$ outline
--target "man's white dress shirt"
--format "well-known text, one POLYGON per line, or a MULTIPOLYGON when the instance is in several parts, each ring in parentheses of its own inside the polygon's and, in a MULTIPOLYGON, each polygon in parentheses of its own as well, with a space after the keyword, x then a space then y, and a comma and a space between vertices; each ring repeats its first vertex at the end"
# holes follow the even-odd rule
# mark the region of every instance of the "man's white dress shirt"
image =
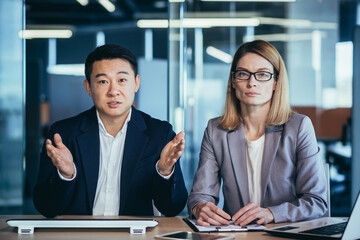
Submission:
POLYGON ((99 127, 100 145, 100 152, 99 173, 96 191, 93 208, 93 215, 116 216, 119 214, 120 202, 120 179, 124 148, 128 123, 131 117, 131 108, 122 128, 115 137, 114 137, 107 132, 97 111, 97 115, 99 127))

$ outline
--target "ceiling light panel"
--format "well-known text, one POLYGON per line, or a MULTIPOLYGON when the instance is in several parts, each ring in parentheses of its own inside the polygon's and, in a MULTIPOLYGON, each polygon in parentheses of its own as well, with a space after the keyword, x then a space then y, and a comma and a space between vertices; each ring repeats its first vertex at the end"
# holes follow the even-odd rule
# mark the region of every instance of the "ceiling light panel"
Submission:
POLYGON ((30 29, 32 30, 23 30, 19 32, 19 37, 22 38, 26 39, 41 38, 70 38, 72 35, 72 31, 70 30, 36 30, 30 29))

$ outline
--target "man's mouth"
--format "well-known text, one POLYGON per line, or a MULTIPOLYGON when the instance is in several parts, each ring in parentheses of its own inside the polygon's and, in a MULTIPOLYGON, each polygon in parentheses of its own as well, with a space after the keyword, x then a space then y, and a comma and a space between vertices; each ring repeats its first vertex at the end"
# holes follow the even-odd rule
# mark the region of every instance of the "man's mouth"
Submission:
POLYGON ((106 103, 109 105, 107 106, 114 108, 112 107, 117 107, 122 103, 117 101, 113 101, 111 102, 106 103))

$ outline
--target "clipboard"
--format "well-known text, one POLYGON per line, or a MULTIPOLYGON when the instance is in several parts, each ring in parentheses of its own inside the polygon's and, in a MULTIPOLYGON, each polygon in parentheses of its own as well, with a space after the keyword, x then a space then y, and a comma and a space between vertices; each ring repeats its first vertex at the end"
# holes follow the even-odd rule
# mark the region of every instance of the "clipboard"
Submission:
POLYGON ((263 231, 267 229, 265 226, 257 224, 250 224, 244 227, 238 226, 240 225, 235 225, 233 221, 230 221, 230 225, 214 226, 215 225, 209 226, 201 226, 197 224, 196 219, 184 218, 182 219, 191 227, 193 231, 198 232, 237 232, 258 231, 263 231))

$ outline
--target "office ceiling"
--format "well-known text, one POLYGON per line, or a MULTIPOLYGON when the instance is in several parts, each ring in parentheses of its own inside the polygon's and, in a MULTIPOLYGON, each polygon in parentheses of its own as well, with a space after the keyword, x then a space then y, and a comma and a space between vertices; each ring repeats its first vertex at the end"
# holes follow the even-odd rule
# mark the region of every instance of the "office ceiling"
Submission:
MULTIPOLYGON (((168 0, 111 0, 116 7, 115 11, 111 13, 106 10, 97 0, 89 0, 89 5, 83 6, 75 0, 25 0, 26 10, 26 23, 29 25, 73 25, 78 27, 84 25, 97 25, 127 23, 132 23, 141 18, 168 18, 168 0)), ((228 13, 230 9, 244 13, 243 17, 254 16, 259 16, 284 17, 286 3, 245 3, 213 2, 203 2, 199 0, 187 0, 186 7, 188 12, 207 13, 211 16, 217 12, 223 12, 228 13)))
POLYGON ((132 21, 143 14, 155 14, 153 15, 163 14, 166 18, 167 8, 167 0, 111 0, 117 8, 114 12, 109 12, 96 0, 89 0, 89 5, 83 6, 75 0, 25 0, 26 10, 26 16, 27 24, 36 25, 81 25, 98 24, 115 23, 132 21))

